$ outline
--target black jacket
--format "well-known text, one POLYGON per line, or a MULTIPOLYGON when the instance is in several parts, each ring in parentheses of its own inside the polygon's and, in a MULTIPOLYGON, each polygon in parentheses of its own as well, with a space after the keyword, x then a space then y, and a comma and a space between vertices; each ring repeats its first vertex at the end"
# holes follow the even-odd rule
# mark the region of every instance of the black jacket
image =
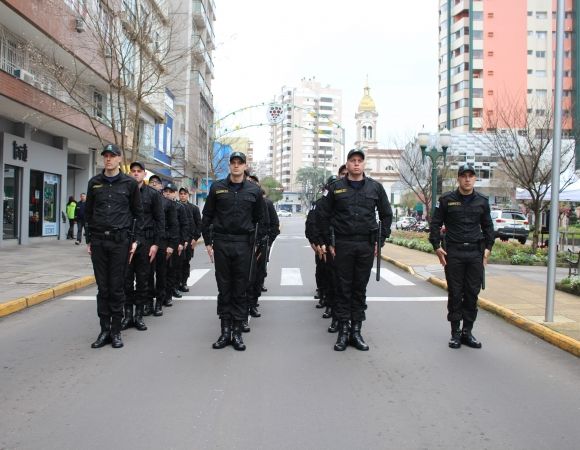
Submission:
POLYGON ((276 238, 280 233, 280 226, 279 219, 272 201, 268 198, 263 198, 266 204, 269 217, 269 227, 268 231, 270 246, 276 238))
POLYGON ((190 222, 185 205, 183 205, 179 200, 174 200, 173 203, 175 204, 177 212, 177 216, 179 227, 179 231, 178 238, 181 245, 191 240, 190 237, 190 222))
POLYGON ((378 228, 376 213, 378 209, 378 217, 381 222, 381 247, 389 236, 392 219, 392 210, 383 186, 369 177, 365 177, 362 186, 358 189, 354 189, 347 177, 335 181, 329 186, 326 192, 317 204, 315 211, 316 217, 315 221, 318 232, 318 244, 331 244, 330 227, 333 226, 336 239, 368 236, 372 240, 378 228))
POLYGON ((177 207, 174 201, 168 199, 160 194, 165 217, 165 228, 164 239, 160 243, 162 248, 172 247, 172 249, 176 249, 178 245, 179 231, 179 225, 177 215, 177 207))
POLYGON ((443 193, 437 203, 433 217, 430 224, 430 231, 429 240, 436 251, 440 247, 441 239, 440 229, 444 223, 446 230, 446 241, 453 243, 480 243, 483 239, 486 249, 491 250, 494 242, 494 231, 490 211, 489 202, 487 197, 475 191, 472 200, 467 203, 458 190, 443 193))
POLYGON ((246 235, 254 232, 255 224, 261 221, 264 208, 264 201, 260 187, 244 179, 241 187, 238 191, 234 191, 230 182, 230 177, 212 183, 203 211, 202 220, 202 233, 206 245, 210 245, 211 241, 210 232, 210 225, 213 225, 213 232, 221 234, 246 235))
POLYGON ((144 217, 144 234, 146 239, 151 239, 154 245, 158 245, 165 240, 165 216, 162 203, 161 194, 153 188, 147 185, 143 184, 140 190, 141 199, 143 207, 144 217))
POLYGON ((189 202, 181 202, 181 204, 185 206, 188 217, 189 226, 189 230, 188 234, 189 236, 189 240, 198 240, 201 235, 201 216, 199 210, 197 206, 189 202))
POLYGON ((75 213, 75 217, 78 221, 83 222, 85 221, 85 213, 86 201, 78 201, 76 205, 75 213))
POLYGON ((85 210, 85 218, 87 225, 86 242, 91 243, 91 233, 101 233, 115 231, 128 231, 132 230, 133 219, 135 219, 135 235, 133 239, 139 240, 142 236, 143 224, 143 210, 139 188, 136 180, 120 172, 110 183, 101 172, 89 180, 85 210))

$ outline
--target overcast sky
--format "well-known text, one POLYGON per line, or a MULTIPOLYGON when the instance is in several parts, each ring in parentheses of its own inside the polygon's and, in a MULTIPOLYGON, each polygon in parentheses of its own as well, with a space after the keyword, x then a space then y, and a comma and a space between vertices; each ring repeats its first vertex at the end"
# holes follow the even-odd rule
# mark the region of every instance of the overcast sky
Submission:
MULTIPOLYGON (((438 4, 436 0, 395 1, 375 0, 215 0, 217 20, 214 24, 217 46, 214 52, 215 76, 212 86, 217 118, 244 107, 270 101, 283 85, 295 86, 304 78, 314 77, 324 85, 328 84, 343 91, 343 125, 346 129, 347 150, 355 141, 355 113, 362 95, 367 73, 372 96, 379 112, 378 137, 381 146, 390 146, 415 134, 424 125, 427 130, 437 130, 437 108, 438 4)), ((268 128, 248 128, 239 133, 254 139, 256 156, 264 157, 268 143, 268 128)), ((240 125, 260 122, 265 115, 264 109, 240 116, 240 125)))

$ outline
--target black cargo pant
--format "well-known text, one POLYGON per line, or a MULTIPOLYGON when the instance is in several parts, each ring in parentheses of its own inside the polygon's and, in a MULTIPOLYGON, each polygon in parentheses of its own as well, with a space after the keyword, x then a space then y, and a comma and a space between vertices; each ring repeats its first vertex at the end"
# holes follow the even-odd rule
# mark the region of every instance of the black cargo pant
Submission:
POLYGON ((215 239, 213 244, 215 268, 215 274, 218 290, 217 309, 217 313, 220 319, 237 320, 246 320, 248 313, 248 304, 246 292, 248 285, 249 270, 252 246, 249 239, 242 241, 220 240, 215 239))
POLYGON ((258 254, 260 255, 259 259, 254 260, 254 272, 248 286, 247 297, 248 295, 248 306, 251 307, 258 305, 258 300, 261 295, 261 289, 264 283, 266 275, 267 263, 266 245, 261 245, 258 250, 258 254))
POLYGON ((166 287, 167 267, 166 252, 167 248, 164 246, 159 248, 155 260, 154 260, 149 274, 148 291, 148 302, 152 307, 153 303, 153 298, 155 298, 159 301, 163 302, 166 298, 166 287))
POLYGON ((335 308, 336 300, 335 302, 336 290, 336 272, 335 261, 331 254, 327 252, 326 257, 326 262, 322 262, 323 270, 322 274, 323 276, 323 284, 325 293, 326 305, 330 307, 335 308))
POLYGON ((151 271, 151 264, 149 261, 149 251, 153 241, 145 240, 139 244, 132 260, 131 264, 128 265, 125 280, 125 284, 126 304, 135 306, 144 305, 149 301, 149 279, 151 271))
POLYGON ((170 297, 172 295, 172 291, 176 289, 180 286, 182 274, 184 257, 184 250, 179 256, 178 254, 177 247, 168 261, 167 274, 166 291, 170 297))
POLYGON ((481 248, 479 244, 471 244, 467 245, 448 243, 446 249, 447 253, 446 260, 445 273, 448 286, 448 313, 447 318, 450 322, 463 320, 471 324, 476 320, 477 314, 477 299, 481 287, 483 271, 483 257, 481 248))
POLYGON ((336 240, 336 256, 334 262, 336 273, 335 302, 335 317, 341 321, 351 320, 356 321, 362 321, 366 319, 365 312, 367 308, 366 301, 366 288, 369 280, 374 258, 374 244, 369 239, 356 241, 352 240, 336 240))
POLYGON ((124 311, 125 294, 124 289, 126 268, 128 264, 129 242, 127 238, 117 241, 92 237, 91 242, 91 256, 96 282, 98 288, 97 299, 97 309, 98 315, 101 320, 102 327, 106 324, 110 325, 112 334, 119 334, 124 311))
POLYGON ((315 278, 317 290, 319 291, 319 296, 321 300, 323 298, 324 288, 323 271, 323 267, 324 261, 320 258, 319 258, 318 254, 315 254, 315 278))
MULTIPOLYGON (((187 286, 187 281, 190 275, 191 269, 190 262, 194 255, 194 251, 189 244, 187 249, 184 253, 185 253, 183 260, 182 269, 182 274, 180 282, 180 285, 187 286)), ((192 242, 190 241, 187 243, 190 244, 192 242)))

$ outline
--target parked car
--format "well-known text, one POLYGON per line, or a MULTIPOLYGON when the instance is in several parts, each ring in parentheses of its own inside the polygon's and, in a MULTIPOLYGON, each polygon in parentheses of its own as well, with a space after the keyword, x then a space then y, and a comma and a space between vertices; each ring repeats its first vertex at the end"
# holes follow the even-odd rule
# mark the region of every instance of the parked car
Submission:
POLYGON ((285 210, 279 210, 277 214, 278 214, 279 217, 291 217, 292 215, 293 214, 289 211, 285 210))
POLYGON ((526 243, 530 231, 529 228, 529 223, 526 217, 520 211, 506 210, 491 210, 491 216, 494 228, 495 237, 503 241, 506 241, 511 238, 516 239, 522 244, 526 243))
POLYGON ((417 221, 414 217, 408 216, 404 217, 401 217, 395 224, 395 228, 404 230, 415 224, 417 221))

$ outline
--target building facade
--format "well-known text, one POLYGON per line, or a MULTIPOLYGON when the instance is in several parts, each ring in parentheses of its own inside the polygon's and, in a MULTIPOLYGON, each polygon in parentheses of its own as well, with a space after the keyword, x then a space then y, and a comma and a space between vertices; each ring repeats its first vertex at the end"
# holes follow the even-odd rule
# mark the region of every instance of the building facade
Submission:
POLYGON ((295 181, 299 168, 308 167, 325 168, 331 173, 336 173, 344 158, 344 130, 342 126, 342 91, 324 85, 314 79, 303 79, 298 87, 283 87, 280 94, 273 101, 283 105, 285 116, 282 122, 270 127, 270 145, 268 158, 272 176, 281 183, 285 191, 299 191, 302 187, 295 181))
MULTIPOLYGON (((525 111, 541 116, 548 114, 554 89, 554 78, 556 34, 556 0, 439 0, 439 128, 457 132, 474 132, 502 126, 501 111, 518 102, 526 103, 525 111)), ((565 0, 564 74, 563 93, 564 135, 574 128, 573 119, 577 117, 580 104, 580 94, 576 86, 580 51, 575 28, 578 18, 578 2, 565 0)), ((516 121, 508 127, 518 126, 516 121)))

